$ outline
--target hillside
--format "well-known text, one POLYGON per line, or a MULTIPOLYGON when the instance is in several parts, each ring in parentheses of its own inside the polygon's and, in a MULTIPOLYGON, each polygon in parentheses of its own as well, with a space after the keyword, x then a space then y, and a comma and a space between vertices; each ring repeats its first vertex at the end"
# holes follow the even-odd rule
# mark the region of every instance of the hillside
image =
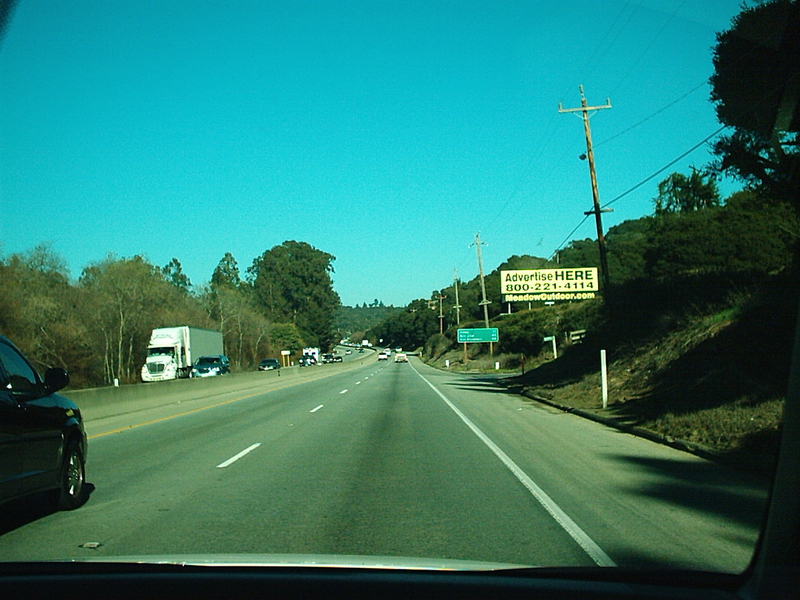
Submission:
MULTIPOLYGON (((688 442, 746 469, 769 474, 777 447, 797 308, 798 287, 796 275, 786 272, 770 276, 724 275, 686 276, 658 282, 636 281, 616 288, 604 305, 585 308, 592 319, 582 343, 563 347, 555 361, 545 348, 535 360, 543 362, 525 374, 506 381, 524 394, 563 406, 585 410, 674 439, 688 442), (609 406, 602 410, 599 353, 604 348, 608 355, 609 406)), ((460 349, 453 347, 434 361, 440 364, 448 357, 458 368, 460 349)), ((497 356, 505 365, 515 364, 508 356, 497 356)), ((482 364, 478 356, 468 367, 482 364)), ((503 337, 503 321, 496 323, 503 337)))

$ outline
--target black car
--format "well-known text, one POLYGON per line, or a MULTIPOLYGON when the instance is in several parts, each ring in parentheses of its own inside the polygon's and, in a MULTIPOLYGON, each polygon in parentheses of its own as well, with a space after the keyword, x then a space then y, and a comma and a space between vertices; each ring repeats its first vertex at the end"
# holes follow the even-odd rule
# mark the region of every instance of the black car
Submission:
POLYGON ((230 371, 229 361, 227 357, 223 355, 200 356, 195 362, 192 368, 191 377, 208 377, 228 374, 230 371))
POLYGON ((301 367, 309 366, 315 364, 316 364, 316 360, 312 356, 306 355, 302 355, 298 360, 298 365, 301 367))
POLYGON ((43 379, 15 345, 5 337, 0 336, 0 503, 35 492, 54 490, 53 498, 56 508, 69 510, 79 507, 84 500, 85 464, 87 453, 87 439, 80 411, 74 402, 56 393, 69 383, 69 376, 63 368, 49 368, 43 379))
POLYGON ((277 359, 273 358, 268 358, 261 361, 258 366, 259 371, 275 370, 281 368, 281 364, 277 359))

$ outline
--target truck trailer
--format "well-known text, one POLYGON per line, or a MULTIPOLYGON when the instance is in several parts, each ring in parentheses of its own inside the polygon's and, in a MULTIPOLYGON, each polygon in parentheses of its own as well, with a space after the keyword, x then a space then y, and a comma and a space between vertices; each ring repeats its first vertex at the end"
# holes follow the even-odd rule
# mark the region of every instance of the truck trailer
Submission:
POLYGON ((153 329, 149 343, 147 359, 141 370, 141 377, 144 382, 161 381, 189 377, 193 362, 198 358, 205 355, 224 355, 222 332, 186 326, 178 326, 153 329))

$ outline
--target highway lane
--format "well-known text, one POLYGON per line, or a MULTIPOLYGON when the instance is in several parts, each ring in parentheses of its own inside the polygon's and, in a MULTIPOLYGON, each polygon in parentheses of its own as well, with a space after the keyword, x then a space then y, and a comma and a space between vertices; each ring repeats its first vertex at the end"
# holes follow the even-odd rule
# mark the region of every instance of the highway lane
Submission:
POLYGON ((538 565, 592 565, 597 564, 688 565, 731 570, 743 569, 758 529, 758 511, 764 495, 756 484, 707 462, 502 393, 487 378, 448 374, 429 369, 414 358, 410 364, 378 363, 316 381, 291 386, 92 439, 88 480, 96 486, 87 504, 76 512, 35 515, 9 528, 0 539, 0 554, 4 559, 81 558, 143 554, 298 553, 435 557, 485 560, 538 565))

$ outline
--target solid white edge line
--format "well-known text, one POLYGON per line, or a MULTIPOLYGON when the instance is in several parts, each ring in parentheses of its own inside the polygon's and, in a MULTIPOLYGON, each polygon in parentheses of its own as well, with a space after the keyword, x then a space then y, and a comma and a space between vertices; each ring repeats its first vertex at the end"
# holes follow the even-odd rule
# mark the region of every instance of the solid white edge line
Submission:
POLYGON ((321 409, 325 405, 320 405, 310 411, 310 413, 314 413, 321 409))
POLYGON ((216 466, 216 468, 224 468, 235 462, 261 445, 261 443, 255 443, 226 461, 216 466))
POLYGON ((456 414, 475 434, 506 466, 529 491, 534 497, 551 515, 556 521, 578 544, 598 566, 607 567, 616 567, 616 563, 559 507, 546 492, 539 487, 522 469, 469 419, 452 402, 418 371, 412 366, 412 368, 417 374, 456 414))

